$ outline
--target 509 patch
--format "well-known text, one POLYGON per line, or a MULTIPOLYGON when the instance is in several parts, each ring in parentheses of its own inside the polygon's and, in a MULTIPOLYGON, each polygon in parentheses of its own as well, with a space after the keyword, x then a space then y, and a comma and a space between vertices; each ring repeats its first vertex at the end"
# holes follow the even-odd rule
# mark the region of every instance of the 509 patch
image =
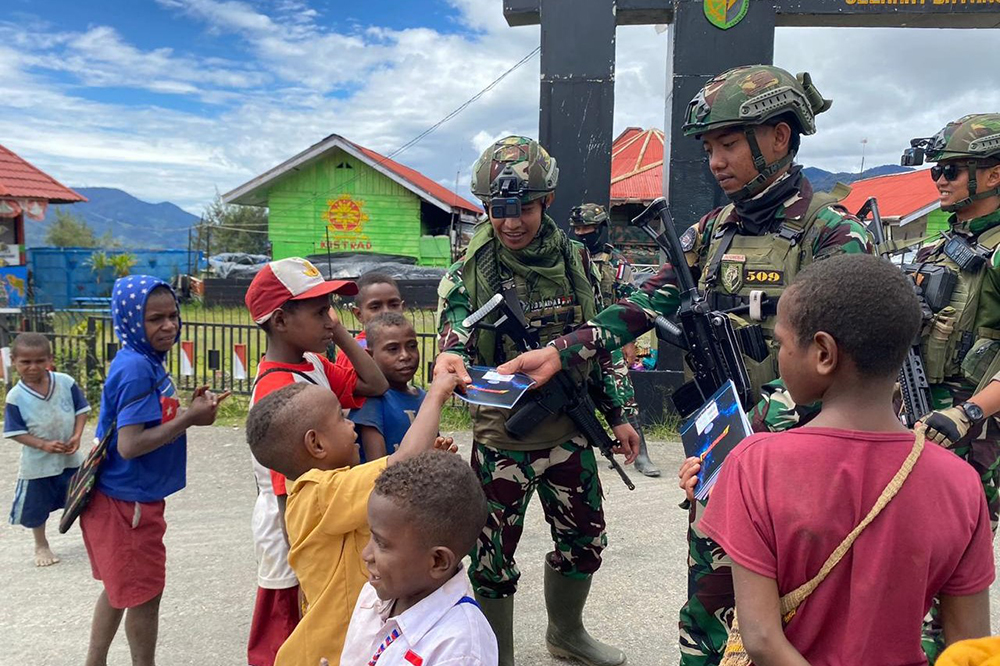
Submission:
POLYGON ((744 274, 743 281, 746 284, 760 285, 763 284, 781 284, 785 281, 783 271, 771 270, 763 270, 747 269, 744 274))

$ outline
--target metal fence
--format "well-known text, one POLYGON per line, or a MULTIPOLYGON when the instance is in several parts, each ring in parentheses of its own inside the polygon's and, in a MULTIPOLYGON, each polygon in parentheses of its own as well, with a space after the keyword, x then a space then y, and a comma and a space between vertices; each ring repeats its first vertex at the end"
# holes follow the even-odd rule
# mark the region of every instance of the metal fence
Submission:
MULTIPOLYGON (((249 395, 259 362, 266 350, 266 333, 251 321, 245 308, 210 309, 182 307, 183 326, 180 340, 167 355, 166 365, 179 389, 192 389, 206 384, 214 391, 231 391, 237 394, 249 395)), ((1 329, 8 340, 21 331, 43 332, 51 341, 57 370, 72 375, 93 400, 99 392, 111 361, 120 348, 107 310, 55 310, 46 304, 26 307, 19 315, 8 315, 1 329)), ((430 367, 437 352, 434 311, 412 310, 406 313, 415 329, 421 354, 421 366, 413 380, 416 385, 426 387, 431 375, 430 367)), ((348 308, 338 306, 334 310, 353 336, 361 330, 360 324, 348 308)))

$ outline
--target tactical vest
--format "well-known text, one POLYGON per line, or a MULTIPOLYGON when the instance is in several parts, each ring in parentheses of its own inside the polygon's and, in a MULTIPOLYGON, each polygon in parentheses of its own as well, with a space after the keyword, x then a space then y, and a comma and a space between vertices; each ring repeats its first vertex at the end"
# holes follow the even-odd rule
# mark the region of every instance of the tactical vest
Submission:
POLYGON ((599 271, 600 275, 600 295, 603 301, 604 308, 616 302, 614 287, 616 276, 616 271, 611 262, 612 256, 610 252, 602 252, 591 256, 592 261, 599 271))
MULTIPOLYGON (((948 305, 933 315, 932 319, 922 332, 921 353, 929 384, 937 384, 950 380, 978 384, 983 370, 992 361, 992 357, 971 364, 980 354, 977 350, 981 347, 983 352, 990 350, 996 355, 996 340, 1000 339, 1000 330, 982 327, 976 329, 975 324, 982 284, 990 265, 988 260, 977 272, 964 271, 942 252, 946 241, 941 240, 933 251, 922 263, 943 266, 958 277, 948 305)), ((992 252, 1000 245, 1000 227, 994 227, 982 233, 975 241, 992 252)))
MULTIPOLYGON (((543 345, 585 323, 581 307, 573 290, 563 291, 547 280, 539 280, 533 289, 523 277, 515 274, 497 260, 495 264, 500 281, 513 281, 526 318, 543 345)), ((470 409, 473 422, 474 441, 497 448, 512 450, 535 450, 553 447, 566 442, 578 434, 576 427, 570 418, 564 414, 550 418, 523 439, 514 439, 507 434, 504 424, 514 411, 471 404, 470 409)), ((480 358, 481 362, 493 367, 522 353, 504 336, 497 340, 492 358, 480 358)), ((481 253, 493 253, 489 246, 484 246, 471 261, 467 261, 464 270, 482 270, 481 260, 490 260, 481 253)), ((591 366, 585 363, 568 371, 580 382, 586 382, 591 366)), ((473 303, 474 308, 482 304, 473 303)))
MULTIPOLYGON (((699 279, 699 288, 707 297, 713 309, 725 310, 750 303, 753 292, 764 292, 772 303, 777 300, 801 269, 812 261, 811 246, 816 234, 815 223, 820 213, 842 200, 850 190, 840 184, 830 193, 815 193, 803 215, 797 219, 784 219, 778 232, 757 236, 736 234, 736 225, 717 226, 729 217, 734 208, 732 204, 725 206, 714 220, 712 237, 706 255, 708 262, 699 279)), ((755 393, 754 400, 760 400, 760 387, 778 378, 777 347, 773 340, 774 316, 756 322, 733 316, 734 327, 760 326, 768 348, 767 357, 759 361, 744 354, 744 361, 755 393)))

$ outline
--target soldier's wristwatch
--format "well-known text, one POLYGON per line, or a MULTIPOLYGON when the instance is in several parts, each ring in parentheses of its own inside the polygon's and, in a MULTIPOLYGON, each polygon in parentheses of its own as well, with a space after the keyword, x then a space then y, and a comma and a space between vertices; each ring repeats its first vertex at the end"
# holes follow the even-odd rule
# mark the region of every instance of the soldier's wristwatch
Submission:
POLYGON ((964 402, 960 407, 972 424, 977 424, 984 420, 985 416, 982 408, 974 403, 968 402, 964 402))

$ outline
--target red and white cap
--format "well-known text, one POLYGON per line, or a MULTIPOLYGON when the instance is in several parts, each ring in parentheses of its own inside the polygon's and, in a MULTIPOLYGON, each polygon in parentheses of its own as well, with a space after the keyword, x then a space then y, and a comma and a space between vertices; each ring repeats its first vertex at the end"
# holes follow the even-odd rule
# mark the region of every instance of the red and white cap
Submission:
POLYGON ((319 270, 308 260, 298 257, 292 257, 270 262, 255 276, 246 293, 245 302, 253 320, 258 324, 266 322, 276 310, 288 301, 308 299, 333 293, 352 295, 358 294, 357 284, 349 280, 324 280, 319 270))

